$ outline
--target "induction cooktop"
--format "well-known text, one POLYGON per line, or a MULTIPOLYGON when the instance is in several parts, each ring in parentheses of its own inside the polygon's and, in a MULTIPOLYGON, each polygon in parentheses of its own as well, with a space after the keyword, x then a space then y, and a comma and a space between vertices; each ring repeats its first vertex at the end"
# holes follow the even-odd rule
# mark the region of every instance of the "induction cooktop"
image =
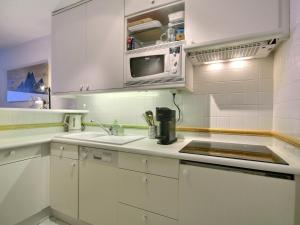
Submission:
POLYGON ((235 143, 212 142, 198 141, 193 140, 180 150, 180 153, 184 153, 200 155, 219 157, 237 159, 245 160, 262 162, 278 164, 287 165, 289 164, 286 162, 266 146, 258 145, 239 144, 235 143))

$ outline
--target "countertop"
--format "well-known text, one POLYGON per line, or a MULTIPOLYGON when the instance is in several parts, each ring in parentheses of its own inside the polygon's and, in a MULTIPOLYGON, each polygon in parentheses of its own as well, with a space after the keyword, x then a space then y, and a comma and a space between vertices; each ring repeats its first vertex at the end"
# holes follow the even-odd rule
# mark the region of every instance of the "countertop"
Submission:
POLYGON ((158 145, 156 140, 146 138, 123 145, 119 145, 105 144, 96 142, 71 139, 64 138, 65 133, 50 133, 52 134, 25 136, 23 137, 8 138, 0 140, 0 150, 3 149, 25 146, 37 144, 48 143, 52 141, 89 147, 102 148, 109 150, 118 151, 141 154, 185 160, 229 166, 252 169, 261 170, 298 175, 300 175, 300 149, 278 140, 271 137, 258 137, 239 135, 209 135, 203 137, 199 136, 191 137, 193 136, 187 136, 178 140, 176 143, 169 145, 158 145), (284 165, 261 162, 242 160, 210 156, 200 155, 196 155, 184 153, 178 153, 182 148, 192 140, 225 142, 232 143, 263 145, 268 147, 289 164, 290 165, 284 165))

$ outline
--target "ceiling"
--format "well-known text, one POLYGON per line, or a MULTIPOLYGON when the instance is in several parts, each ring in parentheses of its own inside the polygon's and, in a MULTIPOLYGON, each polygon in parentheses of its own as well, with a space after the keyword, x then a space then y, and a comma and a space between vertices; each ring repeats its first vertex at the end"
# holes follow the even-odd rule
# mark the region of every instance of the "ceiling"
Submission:
POLYGON ((11 47, 45 36, 49 35, 51 31, 51 12, 56 9, 66 5, 70 3, 76 2, 76 0, 0 0, 0 50, 11 47))

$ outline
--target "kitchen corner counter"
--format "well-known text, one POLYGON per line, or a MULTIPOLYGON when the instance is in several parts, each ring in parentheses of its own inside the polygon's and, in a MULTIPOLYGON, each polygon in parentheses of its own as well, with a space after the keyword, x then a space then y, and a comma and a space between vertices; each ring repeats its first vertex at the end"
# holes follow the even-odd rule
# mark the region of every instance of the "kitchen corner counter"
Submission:
POLYGON ((50 143, 51 141, 82 146, 118 151, 162 157, 206 163, 221 165, 244 168, 256 170, 261 170, 298 175, 300 175, 300 149, 271 137, 261 137, 230 135, 218 135, 199 137, 188 136, 183 139, 179 139, 176 143, 169 145, 158 145, 156 140, 146 138, 123 145, 115 145, 89 141, 85 141, 66 138, 62 137, 67 133, 59 132, 60 133, 37 134, 7 138, 0 140, 0 151, 6 149, 39 144, 50 143), (201 155, 196 155, 178 152, 192 140, 223 142, 245 144, 264 145, 268 147, 289 164, 290 165, 284 165, 253 161, 218 157, 201 155))
POLYGON ((48 134, 40 134, 42 135, 37 134, 21 136, 17 137, 13 137, 2 139, 0 139, 0 151, 6 149, 15 148, 33 145, 39 144, 50 143, 54 137, 58 135, 62 135, 62 133, 50 133, 48 134))
POLYGON ((258 138, 260 137, 240 136, 241 137, 227 135, 227 138, 219 138, 218 136, 208 137, 187 137, 184 139, 179 139, 176 143, 169 145, 158 145, 156 140, 146 138, 123 145, 115 145, 92 142, 93 141, 84 141, 68 139, 61 137, 54 137, 52 140, 56 142, 61 142, 65 143, 97 148, 103 148, 108 150, 112 150, 125 152, 171 158, 191 161, 236 167, 238 167, 256 170, 262 170, 289 174, 300 175, 300 150, 284 142, 276 140, 270 137, 258 138), (261 162, 227 158, 183 153, 178 152, 192 140, 224 142, 244 144, 265 145, 286 161, 290 165, 284 165, 261 162))

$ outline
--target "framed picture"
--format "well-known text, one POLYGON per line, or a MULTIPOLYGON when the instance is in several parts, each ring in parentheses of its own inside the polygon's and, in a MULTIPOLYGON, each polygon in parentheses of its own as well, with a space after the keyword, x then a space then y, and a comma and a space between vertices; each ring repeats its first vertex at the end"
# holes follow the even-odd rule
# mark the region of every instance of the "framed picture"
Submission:
POLYGON ((31 101, 35 98, 40 97, 43 99, 47 100, 47 91, 46 89, 49 85, 49 79, 48 62, 41 63, 24 67, 10 70, 7 71, 7 102, 22 102, 31 101))

